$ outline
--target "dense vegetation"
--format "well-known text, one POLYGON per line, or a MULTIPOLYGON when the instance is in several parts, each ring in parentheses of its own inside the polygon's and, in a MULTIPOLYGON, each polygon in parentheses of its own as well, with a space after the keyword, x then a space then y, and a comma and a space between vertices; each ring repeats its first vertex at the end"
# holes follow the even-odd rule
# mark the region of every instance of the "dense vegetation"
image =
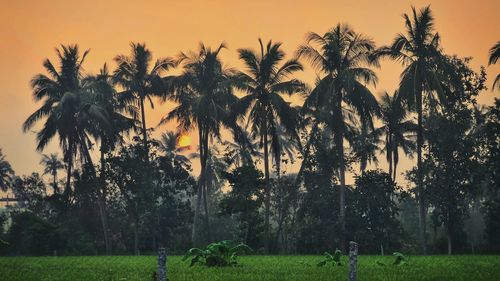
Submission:
MULTIPOLYGON (((344 24, 338 24, 324 34, 310 32, 294 56, 286 56, 279 42, 258 40, 257 51, 248 47, 236 50, 244 66, 241 70, 228 67, 219 56, 226 49, 224 43, 214 49, 201 44, 196 51, 182 52, 177 56, 154 59, 151 51, 143 43, 131 43, 131 54, 115 56, 113 71, 106 65, 95 75, 84 73, 83 66, 89 51, 82 52, 78 45, 59 46, 56 64, 47 59, 43 63, 46 74, 36 74, 31 81, 32 94, 39 107, 22 125, 26 132, 36 130, 37 151, 43 151, 51 141, 58 141, 62 154, 42 155, 43 174, 16 175, 0 150, 0 188, 14 194, 18 202, 0 212, 0 254, 5 255, 117 255, 151 253, 164 245, 169 253, 183 253, 191 247, 203 247, 215 241, 230 240, 243 242, 259 253, 316 254, 344 252, 348 240, 358 241, 362 253, 500 253, 500 100, 489 106, 479 105, 476 100, 492 84, 493 90, 498 90, 499 78, 493 83, 487 81, 484 69, 474 70, 469 65, 471 58, 446 54, 434 29, 434 17, 427 7, 404 15, 404 30, 387 46, 377 47, 369 37, 344 24), (376 69, 382 59, 391 59, 404 65, 399 89, 378 99, 372 89, 377 83, 376 69), (174 104, 158 125, 147 127, 146 106, 169 101, 174 104), (308 63, 316 70, 318 79, 314 85, 308 85, 294 76, 308 63), (416 158, 416 167, 404 172, 405 181, 398 181, 401 154, 416 158), (191 130, 198 136, 199 146, 193 152, 180 141, 191 130), (388 171, 367 169, 381 160, 387 160, 388 171), (193 175, 192 161, 199 161, 200 175, 193 175), (346 184, 347 172, 355 174, 354 185, 346 184), (177 130, 164 130, 165 124, 177 124, 177 130), (291 162, 299 169, 295 174, 287 170, 291 162), (292 104, 288 96, 297 96, 292 104)), ((275 268, 273 257, 255 258, 243 258, 249 269, 201 271, 173 266, 174 280, 202 279, 208 274, 215 280, 226 280, 237 271, 238 280, 250 280, 253 270, 263 271, 263 280, 275 280, 285 270, 298 280, 325 280, 341 269, 326 267, 312 271, 307 265, 317 263, 310 257, 292 257, 280 260, 281 264, 275 268), (297 272, 289 273, 292 264, 297 272)), ((447 271, 459 275, 461 270, 477 268, 468 272, 468 279, 493 280, 490 264, 499 262, 485 257, 476 260, 416 258, 406 268, 381 267, 373 257, 361 257, 360 278, 386 278, 412 280, 407 273, 426 272, 430 280, 445 279, 439 264, 446 263, 447 271)), ((41 267, 56 281, 52 259, 16 259, 9 271, 22 264, 28 281, 31 268, 41 267)), ((120 264, 151 263, 147 258, 127 258, 113 265, 89 258, 89 266, 121 270, 120 264)), ((498 42, 490 51, 490 64, 496 63, 500 53, 498 42)), ((72 281, 82 278, 76 270, 70 273, 72 281)), ((58 267, 72 260, 68 259, 57 260, 58 267)), ((137 272, 140 279, 152 272, 137 272)), ((109 274, 97 269, 92 274, 109 274)))

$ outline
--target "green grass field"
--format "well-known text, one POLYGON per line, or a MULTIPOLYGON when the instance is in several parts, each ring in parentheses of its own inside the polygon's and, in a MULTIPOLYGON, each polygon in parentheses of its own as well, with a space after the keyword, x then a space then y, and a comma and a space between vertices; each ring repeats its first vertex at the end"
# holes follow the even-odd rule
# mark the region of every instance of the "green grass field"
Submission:
MULTIPOLYGON (((77 281, 109 280, 119 281, 152 280, 156 264, 156 257, 146 256, 139 257, 129 256, 115 256, 111 257, 0 257, 0 281, 55 281, 66 280, 77 281)), ((249 280, 266 281, 276 280, 319 281, 347 280, 347 274, 346 257, 343 257, 343 267, 326 266, 317 268, 316 263, 321 260, 321 256, 249 256, 240 258, 241 267, 227 268, 207 268, 199 266, 189 267, 187 262, 182 262, 180 256, 175 256, 168 259, 168 276, 170 281, 186 281, 190 280, 211 281, 245 281, 249 280)), ((389 256, 384 257, 376 256, 360 256, 358 262, 358 280, 374 281, 379 280, 403 281, 422 280, 448 281, 452 280, 483 281, 500 281, 500 256, 434 256, 422 257, 418 256, 410 257, 409 264, 400 266, 390 265, 394 259, 389 256), (390 264, 386 266, 378 265, 377 261, 390 264)))

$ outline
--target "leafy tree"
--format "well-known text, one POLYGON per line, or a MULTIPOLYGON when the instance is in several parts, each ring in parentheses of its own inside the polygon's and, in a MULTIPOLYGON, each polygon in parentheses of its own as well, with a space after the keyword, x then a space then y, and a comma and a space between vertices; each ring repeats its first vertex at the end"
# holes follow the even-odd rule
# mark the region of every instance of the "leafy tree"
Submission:
POLYGON ((193 244, 197 246, 198 226, 198 221, 202 199, 205 207, 205 224, 207 228, 207 236, 209 243, 211 238, 206 197, 208 189, 206 175, 210 144, 210 139, 214 137, 220 138, 221 127, 224 126, 237 131, 236 124, 230 120, 229 115, 230 107, 237 99, 232 90, 234 70, 223 66, 219 56, 221 50, 225 48, 224 43, 214 50, 201 44, 198 52, 181 53, 178 58, 178 62, 183 66, 184 70, 180 75, 168 77, 166 81, 170 88, 170 94, 162 98, 174 100, 178 105, 173 109, 161 120, 160 124, 176 119, 181 129, 185 132, 197 127, 199 142, 199 156, 201 169, 198 181, 199 185, 197 195, 192 235, 193 244))
POLYGON ((363 173, 355 178, 355 187, 351 200, 353 216, 351 227, 356 241, 362 245, 367 252, 376 252, 378 247, 384 252, 384 249, 399 249, 399 243, 402 231, 398 220, 397 219, 399 209, 397 205, 398 193, 398 188, 392 179, 390 175, 379 170, 371 170, 363 173))
POLYGON ((346 121, 349 116, 345 114, 345 105, 359 116, 362 123, 372 129, 372 116, 378 109, 377 101, 365 84, 375 84, 377 80, 376 74, 368 67, 373 64, 369 58, 375 47, 374 42, 370 39, 361 34, 354 32, 348 25, 338 24, 322 36, 312 32, 307 35, 306 44, 299 47, 297 51, 298 56, 307 58, 313 66, 324 75, 310 94, 308 98, 314 100, 319 104, 329 109, 324 111, 330 113, 325 117, 333 133, 339 162, 338 171, 340 182, 340 192, 339 211, 341 226, 341 249, 345 249, 346 244, 345 237, 345 177, 346 163, 344 149, 344 138, 346 138, 346 121))
MULTIPOLYGON (((154 198, 154 191, 153 182, 155 173, 154 162, 150 161, 151 154, 146 155, 148 159, 143 155, 144 149, 143 142, 140 144, 134 142, 128 146, 122 147, 116 156, 109 157, 107 163, 109 178, 111 184, 117 188, 117 196, 121 197, 124 203, 125 212, 127 213, 133 229, 133 247, 135 256, 139 254, 140 232, 141 227, 148 212, 151 211, 151 204, 154 198)), ((147 151, 151 151, 148 147, 147 151)))
POLYGON ((0 151, 0 190, 5 191, 11 186, 14 175, 14 172, 9 162, 5 159, 5 155, 3 154, 1 148, 0 151))
POLYGON ((130 43, 131 51, 130 56, 122 55, 118 55, 114 59, 118 66, 113 75, 113 79, 116 84, 123 88, 123 91, 119 93, 120 99, 124 102, 131 104, 140 108, 141 122, 141 130, 144 149, 147 149, 147 130, 145 110, 144 102, 148 101, 153 109, 154 107, 152 95, 159 95, 165 92, 165 87, 161 75, 176 65, 175 61, 171 58, 159 58, 152 65, 152 54, 145 44, 137 43, 130 43))
POLYGON ((453 76, 441 69, 435 73, 446 86, 446 108, 441 110, 430 106, 428 117, 424 119, 425 131, 425 137, 428 141, 427 152, 424 156, 424 182, 427 189, 425 195, 432 206, 431 214, 435 225, 439 226, 443 225, 448 243, 448 254, 452 254, 453 244, 457 248, 464 244, 460 239, 464 239, 463 222, 468 213, 474 193, 479 193, 473 189, 480 189, 479 181, 474 181, 475 168, 479 166, 476 149, 479 137, 477 128, 481 126, 481 120, 476 120, 474 112, 475 97, 484 89, 485 75, 483 69, 480 74, 475 72, 468 66, 469 58, 443 57, 455 74, 453 76), (458 82, 453 79, 458 78, 458 82))
POLYGON ((12 224, 7 234, 8 248, 9 254, 20 255, 27 255, 46 256, 53 255, 55 250, 57 250, 61 248, 64 237, 59 236, 57 230, 57 226, 41 218, 30 212, 21 212, 12 214, 12 224))
POLYGON ((289 253, 295 247, 294 240, 295 236, 297 212, 300 206, 300 199, 301 191, 299 186, 293 183, 296 179, 294 175, 285 175, 274 180, 273 179, 272 194, 272 205, 275 210, 275 219, 277 226, 275 234, 275 247, 280 250, 280 253, 289 253))
POLYGON ((42 155, 42 159, 40 162, 44 167, 43 175, 50 174, 53 178, 53 180, 52 185, 54 194, 58 194, 59 190, 57 184, 57 176, 58 170, 64 169, 64 165, 63 163, 59 158, 58 154, 57 153, 53 153, 49 155, 44 154, 42 155))
POLYGON ((422 148, 424 143, 423 132, 424 96, 429 101, 434 99, 433 93, 437 93, 441 102, 445 104, 444 88, 446 88, 444 84, 439 78, 437 74, 438 69, 448 72, 449 75, 453 76, 453 70, 444 58, 440 45, 440 37, 438 33, 434 33, 434 19, 429 5, 418 12, 412 6, 412 15, 404 14, 403 17, 405 21, 406 34, 401 33, 396 36, 391 45, 380 48, 375 54, 375 58, 387 56, 396 61, 401 63, 405 67, 401 75, 401 79, 399 89, 399 94, 401 98, 408 106, 417 113, 417 164, 418 168, 417 183, 417 188, 419 204, 420 228, 420 235, 421 245, 423 253, 427 252, 425 215, 425 204, 422 167, 422 148))
POLYGON ((28 210, 34 213, 44 213, 46 210, 46 205, 44 201, 46 194, 46 188, 45 184, 43 180, 38 173, 33 173, 28 176, 16 177, 13 183, 12 190, 14 194, 18 201, 19 206, 28 210))
POLYGON ((253 165, 236 168, 225 175, 231 188, 223 197, 220 203, 221 209, 221 214, 232 215, 236 216, 239 222, 239 239, 254 249, 260 248, 262 244, 263 219, 259 211, 263 204, 264 200, 264 183, 262 173, 256 169, 253 165))
POLYGON ((484 202, 483 211, 485 215, 486 233, 487 242, 492 251, 496 251, 499 249, 500 241, 498 235, 497 235, 500 230, 500 224, 497 217, 500 215, 500 187, 499 189, 500 178, 500 99, 495 99, 495 105, 490 107, 487 113, 486 121, 484 127, 484 149, 486 161, 482 167, 486 172, 484 181, 487 186, 486 200, 484 202))

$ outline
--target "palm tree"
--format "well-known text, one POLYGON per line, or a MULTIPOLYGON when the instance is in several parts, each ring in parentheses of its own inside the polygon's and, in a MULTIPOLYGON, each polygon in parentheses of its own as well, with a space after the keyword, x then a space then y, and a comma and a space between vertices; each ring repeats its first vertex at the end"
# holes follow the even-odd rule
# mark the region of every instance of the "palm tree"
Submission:
POLYGON ((247 129, 241 131, 243 140, 242 142, 240 137, 233 135, 233 141, 226 140, 222 141, 222 145, 225 146, 225 154, 229 167, 233 164, 237 167, 253 165, 253 161, 252 157, 256 157, 259 158, 263 156, 261 152, 258 149, 258 140, 252 140, 249 133, 248 133, 247 129))
POLYGON ((294 161, 295 157, 295 152, 300 151, 300 141, 297 139, 289 136, 286 131, 283 125, 280 124, 276 126, 276 133, 272 137, 270 147, 270 153, 275 166, 276 172, 276 177, 279 178, 281 177, 281 167, 282 157, 286 156, 287 161, 294 161))
POLYGON ((0 151, 0 190, 5 191, 10 187, 14 178, 14 172, 9 162, 5 159, 5 155, 3 154, 1 148, 0 151))
POLYGON ((237 99, 232 90, 234 70, 224 67, 219 57, 221 50, 225 48, 224 43, 214 50, 201 44, 198 52, 181 53, 178 58, 178 63, 182 64, 184 69, 180 75, 168 77, 165 80, 171 90, 168 95, 163 96, 163 100, 169 99, 179 104, 160 121, 160 125, 176 119, 182 131, 188 131, 194 128, 198 129, 200 163, 201 169, 199 179, 194 221, 192 231, 192 244, 197 245, 198 220, 202 197, 204 202, 205 214, 205 224, 207 228, 208 240, 211 240, 210 227, 208 217, 206 171, 211 137, 220 138, 221 127, 225 126, 235 129, 236 125, 229 117, 229 108, 237 99))
POLYGON ((147 152, 147 131, 145 109, 144 101, 148 100, 152 108, 155 107, 151 96, 161 94, 164 90, 164 84, 161 75, 176 65, 172 58, 163 58, 157 59, 155 63, 151 67, 152 59, 152 54, 150 50, 146 48, 145 44, 137 43, 131 43, 131 52, 130 56, 120 55, 116 56, 114 60, 118 65, 114 73, 113 81, 125 90, 119 93, 121 100, 129 104, 137 105, 140 109, 141 121, 141 130, 144 148, 147 152))
POLYGON ((107 124, 107 116, 100 106, 93 102, 82 85, 82 65, 87 54, 88 50, 80 56, 78 45, 71 45, 67 46, 61 45, 61 49, 56 49, 59 61, 59 69, 56 69, 50 60, 46 59, 43 64, 49 75, 39 74, 34 76, 31 82, 34 97, 36 101, 43 101, 41 107, 29 116, 23 125, 24 132, 29 131, 39 120, 46 119, 42 128, 37 134, 37 150, 42 151, 57 134, 59 138, 59 144, 63 151, 63 158, 66 163, 67 175, 65 193, 71 192, 70 186, 73 164, 78 153, 88 164, 91 159, 89 152, 90 139, 88 135, 92 123, 107 124))
MULTIPOLYGON (((490 49, 489 56, 489 61, 488 63, 489 65, 496 64, 498 60, 500 57, 500 41, 499 41, 490 49)), ((499 90, 500 88, 500 75, 499 73, 496 77, 492 88, 498 87, 499 90)))
POLYGON ((53 153, 49 155, 43 154, 40 163, 44 166, 44 170, 43 175, 50 174, 53 178, 53 190, 54 194, 58 194, 59 190, 57 184, 57 176, 58 170, 64 169, 64 167, 65 167, 63 163, 59 158, 58 154, 57 153, 53 153))
MULTIPOLYGON (((288 135, 298 138, 296 127, 297 116, 295 110, 283 99, 282 94, 290 95, 303 91, 303 82, 289 77, 304 68, 297 60, 293 59, 283 62, 285 54, 280 48, 282 44, 269 41, 265 47, 263 43, 259 38, 260 54, 250 49, 238 49, 239 57, 244 62, 247 72, 239 72, 237 86, 247 94, 234 106, 235 117, 243 118, 247 116, 252 123, 252 138, 259 137, 264 153, 265 197, 265 250, 269 253, 270 231, 270 191, 269 154, 269 144, 276 141, 279 136, 278 126, 282 125, 288 135)), ((282 151, 275 150, 279 155, 282 151)))
POLYGON ((378 160, 377 155, 379 148, 381 134, 381 130, 372 130, 368 128, 365 124, 359 124, 359 126, 347 126, 346 137, 349 141, 352 150, 357 159, 359 159, 360 163, 360 171, 361 173, 365 171, 369 163, 373 163, 378 164, 378 160))
POLYGON ((417 179, 417 189, 419 205, 420 239, 423 253, 427 253, 426 238, 425 236, 426 230, 425 218, 426 214, 423 181, 422 166, 422 147, 424 142, 423 135, 423 110, 424 94, 427 94, 427 100, 434 100, 433 94, 437 93, 442 104, 445 104, 445 95, 443 95, 445 86, 438 78, 438 70, 446 72, 449 76, 454 77, 453 67, 449 65, 441 51, 439 34, 434 32, 434 19, 429 5, 418 12, 412 6, 412 15, 404 14, 403 17, 405 21, 406 34, 397 34, 391 45, 380 48, 376 53, 374 58, 387 56, 396 61, 401 62, 405 69, 402 71, 399 92, 402 100, 413 110, 417 111, 417 121, 418 125, 417 136, 417 164, 418 168, 417 179))
POLYGON ((328 123, 333 132, 337 151, 339 158, 340 200, 341 242, 341 250, 346 248, 345 234, 345 170, 344 139, 346 135, 346 117, 344 113, 347 108, 358 115, 364 124, 372 128, 372 114, 377 111, 377 101, 365 84, 377 84, 377 75, 367 67, 374 63, 368 59, 375 47, 373 41, 361 34, 354 32, 348 25, 339 24, 321 36, 312 32, 306 35, 306 43, 298 48, 297 55, 305 58, 319 71, 324 75, 307 98, 326 108, 330 119, 328 123))
POLYGON ((188 166, 190 162, 189 158, 181 154, 189 150, 189 147, 185 146, 179 146, 178 144, 179 138, 183 135, 179 132, 167 131, 168 132, 162 133, 159 141, 158 146, 159 151, 163 153, 164 157, 171 163, 172 167, 179 165, 182 167, 188 166))
MULTIPOLYGON (((68 196, 71 191, 70 184, 73 163, 78 154, 83 161, 90 169, 92 178, 97 176, 90 152, 92 143, 90 137, 96 130, 96 126, 100 126, 104 130, 109 130, 110 126, 108 113, 94 98, 92 90, 86 87, 83 82, 82 64, 89 51, 85 51, 80 58, 78 45, 61 46, 62 50, 56 49, 60 64, 58 71, 48 59, 43 64, 50 76, 39 74, 32 79, 31 84, 33 91, 33 95, 37 101, 43 101, 43 105, 36 111, 28 117, 22 127, 25 132, 32 128, 38 120, 47 119, 42 128, 37 134, 38 145, 37 150, 42 151, 57 134, 67 167, 67 180, 64 194, 68 196)), ((105 240, 107 243, 107 228, 101 200, 98 197, 98 202, 105 240)))
POLYGON ((104 123, 94 122, 90 124, 89 131, 96 141, 100 142, 100 183, 101 189, 97 191, 97 201, 104 231, 106 254, 110 255, 112 251, 107 219, 107 213, 106 200, 107 196, 105 167, 106 161, 105 154, 113 150, 117 143, 123 143, 122 133, 126 133, 134 127, 136 119, 127 117, 123 114, 127 113, 132 116, 136 116, 137 108, 133 105, 127 104, 119 101, 118 96, 113 85, 112 76, 110 75, 106 63, 100 70, 99 74, 85 77, 82 82, 90 101, 98 105, 105 113, 107 117, 104 123))
POLYGON ((393 179, 393 181, 396 181, 397 171, 397 167, 399 159, 399 149, 402 149, 406 156, 412 157, 415 148, 414 135, 417 131, 417 125, 412 120, 408 119, 408 111, 404 108, 397 90, 392 97, 386 91, 381 99, 380 105, 381 111, 381 118, 383 125, 377 129, 385 135, 383 152, 385 152, 389 167, 389 173, 393 179))

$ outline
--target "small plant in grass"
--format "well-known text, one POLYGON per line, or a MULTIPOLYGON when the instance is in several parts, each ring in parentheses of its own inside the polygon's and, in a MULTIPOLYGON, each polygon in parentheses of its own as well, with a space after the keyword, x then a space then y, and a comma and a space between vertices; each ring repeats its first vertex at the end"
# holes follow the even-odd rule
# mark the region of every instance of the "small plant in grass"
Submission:
POLYGON ((317 264, 317 266, 324 266, 328 264, 330 264, 333 266, 340 266, 342 265, 340 260, 341 258, 341 251, 337 249, 334 253, 333 255, 327 252, 324 253, 324 259, 317 264))
POLYGON ((408 263, 408 257, 403 254, 399 252, 394 252, 393 255, 395 258, 393 265, 403 265, 408 263))
MULTIPOLYGON (((405 255, 399 252, 394 252, 393 255, 395 258, 393 263, 392 264, 397 266, 402 265, 408 264, 409 258, 405 255)), ((376 263, 381 266, 386 266, 386 264, 382 262, 378 261, 376 263)))
POLYGON ((219 242, 211 243, 203 249, 197 248, 191 248, 185 255, 182 260, 184 261, 191 258, 190 266, 197 264, 203 265, 211 267, 216 266, 234 266, 238 265, 237 260, 238 255, 252 253, 253 251, 248 245, 241 243, 236 243, 232 241, 227 240, 219 242))

